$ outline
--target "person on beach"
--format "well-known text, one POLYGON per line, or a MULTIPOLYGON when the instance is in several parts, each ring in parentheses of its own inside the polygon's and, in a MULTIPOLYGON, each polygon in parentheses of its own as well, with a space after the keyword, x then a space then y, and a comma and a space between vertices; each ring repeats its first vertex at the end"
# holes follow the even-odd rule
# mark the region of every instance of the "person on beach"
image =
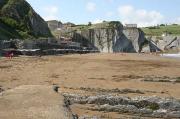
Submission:
POLYGON ((14 53, 10 51, 11 52, 7 52, 6 55, 6 56, 9 60, 10 58, 11 60, 14 55, 14 53))

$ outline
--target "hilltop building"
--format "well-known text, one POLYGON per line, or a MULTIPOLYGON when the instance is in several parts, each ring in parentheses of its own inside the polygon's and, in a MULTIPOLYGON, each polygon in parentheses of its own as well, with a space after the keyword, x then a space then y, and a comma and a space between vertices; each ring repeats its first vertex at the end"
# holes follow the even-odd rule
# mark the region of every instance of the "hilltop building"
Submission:
POLYGON ((125 24, 125 28, 137 28, 137 24, 125 24))

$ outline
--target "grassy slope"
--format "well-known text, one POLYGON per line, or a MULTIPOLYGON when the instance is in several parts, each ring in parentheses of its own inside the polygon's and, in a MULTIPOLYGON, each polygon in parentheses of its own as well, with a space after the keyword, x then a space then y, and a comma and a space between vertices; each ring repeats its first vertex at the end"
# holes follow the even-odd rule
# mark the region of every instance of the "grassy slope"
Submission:
POLYGON ((115 28, 122 25, 121 24, 121 23, 117 21, 109 21, 111 22, 106 21, 106 22, 99 23, 90 25, 78 25, 74 27, 73 28, 73 29, 80 30, 94 29, 97 28, 95 29, 102 28, 100 29, 105 28, 115 28))
POLYGON ((122 27, 122 24, 118 21, 108 21, 104 22, 95 24, 87 25, 77 25, 73 27, 69 27, 67 32, 66 30, 65 32, 63 31, 52 31, 52 32, 54 36, 58 36, 60 35, 65 37, 69 37, 69 35, 71 32, 78 31, 85 31, 91 29, 111 29, 118 28, 122 27))
POLYGON ((8 26, 8 25, 4 23, 0 20, 0 40, 7 40, 11 38, 21 38, 20 34, 10 26, 8 26))
POLYGON ((146 35, 151 36, 160 36, 164 33, 166 32, 172 35, 180 35, 180 25, 169 25, 167 26, 161 26, 158 28, 153 28, 155 29, 149 28, 142 28, 142 29, 145 33, 146 35))
MULTIPOLYGON (((1 12, 0 20, 0 39, 7 39, 14 38, 18 38, 20 37, 19 33, 15 30, 16 28, 13 24, 12 25, 10 21, 9 23, 9 19, 8 17, 4 17, 4 16, 1 12)), ((1 0, 0 5, 0 9, 1 11, 2 12, 11 5, 14 3, 10 3, 13 1, 7 0, 1 0)), ((11 22, 13 20, 13 22, 16 21, 12 19, 11 18, 11 22)), ((18 24, 17 22, 16 24, 18 24)))

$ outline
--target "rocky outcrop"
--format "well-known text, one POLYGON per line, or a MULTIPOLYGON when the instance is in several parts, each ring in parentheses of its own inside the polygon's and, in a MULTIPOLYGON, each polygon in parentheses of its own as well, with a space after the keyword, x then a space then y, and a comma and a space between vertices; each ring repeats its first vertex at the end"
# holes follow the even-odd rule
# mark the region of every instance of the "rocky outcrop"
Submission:
POLYGON ((78 42, 79 42, 85 47, 91 47, 95 49, 97 49, 101 52, 106 52, 110 53, 115 52, 141 52, 142 47, 146 41, 146 39, 144 36, 144 34, 140 29, 136 28, 124 28, 122 24, 120 22, 116 22, 112 21, 113 22, 104 22, 99 24, 95 24, 91 26, 83 26, 74 28, 74 27, 65 34, 69 33, 73 40, 73 41, 78 42))
POLYGON ((147 41, 146 39, 143 31, 137 28, 125 28, 123 31, 123 32, 125 35, 127 39, 131 41, 134 48, 136 52, 141 52, 142 48, 147 41))
POLYGON ((121 114, 125 114, 124 113, 131 115, 139 115, 142 117, 162 118, 180 118, 180 101, 172 98, 162 98, 154 96, 144 97, 141 96, 132 98, 128 97, 119 96, 107 95, 86 96, 82 96, 74 94, 70 94, 64 93, 65 98, 70 100, 70 104, 84 104, 93 105, 88 108, 88 110, 98 111, 113 112, 117 112, 121 114))
POLYGON ((143 47, 141 52, 149 53, 152 52, 161 52, 162 50, 157 46, 156 42, 150 39, 148 39, 146 43, 143 47))
POLYGON ((154 36, 146 38, 148 39, 148 43, 143 47, 142 52, 161 52, 159 51, 165 52, 169 52, 173 51, 178 52, 180 51, 180 36, 165 36, 161 37, 154 36))
POLYGON ((157 46, 163 50, 165 51, 174 50, 179 50, 180 48, 180 36, 166 36, 161 38, 163 38, 164 39, 157 41, 157 46))
POLYGON ((13 38, 22 38, 37 37, 35 38, 42 37, 52 37, 51 33, 46 22, 41 18, 25 0, 1 0, 0 3, 0 22, 1 20, 0 27, 0 35, 1 33, 0 39, 4 39, 2 40, 13 38))

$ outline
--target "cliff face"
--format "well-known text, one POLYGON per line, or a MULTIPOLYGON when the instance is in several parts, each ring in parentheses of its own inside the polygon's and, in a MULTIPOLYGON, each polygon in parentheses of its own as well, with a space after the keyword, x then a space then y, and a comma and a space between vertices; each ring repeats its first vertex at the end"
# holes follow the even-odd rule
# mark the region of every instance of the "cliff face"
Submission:
POLYGON ((39 37, 50 37, 52 36, 47 24, 33 9, 25 0, 1 0, 0 3, 0 22, 1 20, 0 29, 0 35, 1 33, 0 39, 20 38, 39 37), (8 30, 11 29, 10 31, 8 30))
POLYGON ((163 51, 180 51, 180 36, 166 36, 162 37, 162 39, 158 40, 157 37, 152 37, 151 39, 156 42, 156 45, 163 51))
POLYGON ((75 42, 79 42, 84 46, 89 47, 93 47, 96 49, 100 50, 100 52, 140 52, 143 45, 146 40, 144 36, 144 34, 140 29, 136 28, 123 28, 123 25, 119 22, 107 22, 106 25, 98 24, 99 25, 94 25, 88 28, 84 29, 80 28, 82 29, 76 28, 72 33, 71 31, 71 36, 75 42))
POLYGON ((134 47, 135 52, 141 52, 142 48, 147 41, 145 37, 144 33, 141 29, 135 28, 125 28, 123 31, 124 34, 126 38, 126 40, 130 40, 130 42, 131 42, 133 47, 134 47))
POLYGON ((119 40, 117 40, 120 35, 121 37, 122 32, 122 28, 121 30, 119 29, 120 30, 114 29, 89 29, 91 30, 80 31, 74 32, 73 35, 73 41, 78 42, 80 42, 83 46, 88 47, 92 47, 101 51, 102 52, 113 52, 115 50, 119 50, 117 49, 118 41, 119 40))
POLYGON ((147 44, 142 48, 142 52, 175 52, 173 53, 177 52, 180 52, 180 36, 164 36, 162 37, 158 36, 152 36, 147 38, 148 40, 147 44))
POLYGON ((154 26, 143 28, 142 29, 147 36, 145 37, 147 37, 150 44, 145 48, 151 49, 151 51, 158 51, 160 50, 164 52, 180 52, 180 25, 176 24, 167 25, 163 24, 159 26, 154 26), (149 47, 151 48, 148 48, 149 47))

